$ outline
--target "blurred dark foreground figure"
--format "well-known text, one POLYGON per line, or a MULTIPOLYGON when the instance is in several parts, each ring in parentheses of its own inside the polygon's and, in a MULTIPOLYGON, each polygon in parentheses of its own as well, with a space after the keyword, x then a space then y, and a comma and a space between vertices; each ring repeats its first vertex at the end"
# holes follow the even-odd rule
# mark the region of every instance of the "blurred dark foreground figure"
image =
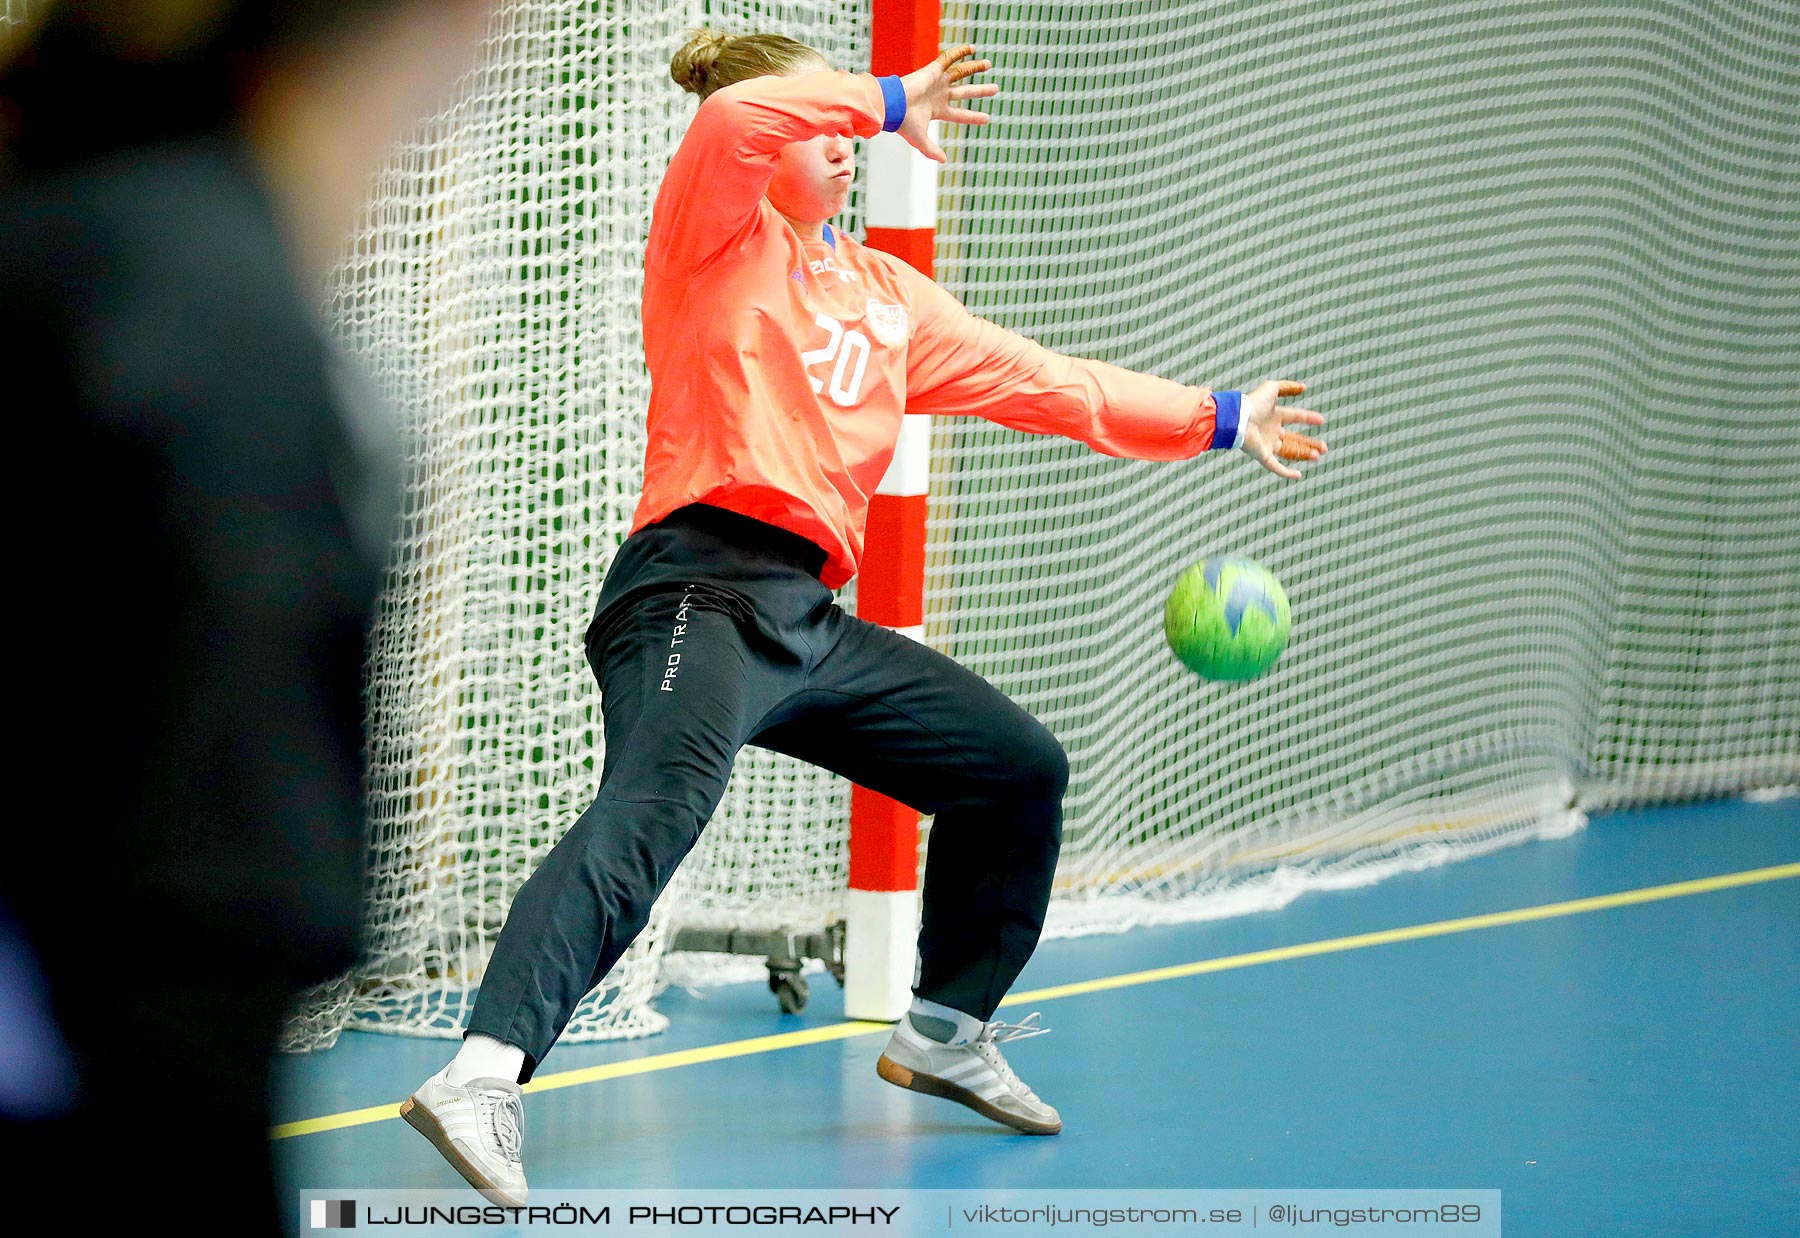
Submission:
MULTIPOLYGON (((361 197, 388 146, 442 101, 473 55, 492 0, 69 0, 35 7, 0 68, 0 344, 14 472, 7 488, 15 541, 15 732, 30 737, 20 768, 38 794, 19 798, 0 875, 0 926, 34 958, 62 1045, 41 1045, 42 1104, 0 1104, 0 1136, 15 1200, 49 1218, 140 1217, 151 1201, 179 1201, 199 1232, 274 1233, 298 1224, 298 1200, 275 1199, 268 1134, 269 1057, 294 992, 341 972, 355 957, 362 898, 364 648, 397 503, 398 463, 390 418, 343 366, 317 316, 323 277, 353 227, 361 197)), ((32 1095, 31 1046, 13 1046, 8 1095, 32 1095)), ((30 1000, 31 983, 0 997, 30 1000)))

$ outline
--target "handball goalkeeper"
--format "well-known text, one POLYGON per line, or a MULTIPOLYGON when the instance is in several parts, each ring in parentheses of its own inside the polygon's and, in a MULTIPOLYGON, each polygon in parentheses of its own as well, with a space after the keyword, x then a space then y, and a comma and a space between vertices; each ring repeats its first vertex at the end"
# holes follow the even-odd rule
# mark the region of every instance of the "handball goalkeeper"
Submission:
POLYGON ((999 1046, 1044 1029, 993 1021, 996 1008, 1037 946, 1059 851, 1068 761, 1050 732, 986 681, 933 649, 841 611, 831 595, 858 571, 870 498, 886 472, 906 414, 977 415, 1024 432, 1068 436, 1106 455, 1169 461, 1237 447, 1285 479, 1326 447, 1286 426, 1323 424, 1319 413, 1277 404, 1302 386, 1270 380, 1246 392, 1197 388, 1054 352, 972 315, 926 276, 834 229, 854 174, 852 138, 893 131, 932 160, 944 160, 927 124, 986 124, 967 104, 1000 89, 970 80, 992 66, 962 45, 903 78, 834 72, 814 50, 778 35, 727 36, 699 30, 673 58, 672 77, 703 100, 661 184, 648 241, 641 321, 652 384, 643 490, 631 532, 606 575, 585 648, 601 688, 607 748, 599 795, 519 892, 499 937, 459 1054, 404 1102, 402 1112, 482 1193, 501 1204, 525 1201, 520 1087, 548 1054, 576 1007, 643 930, 653 904, 719 804, 737 753, 747 743, 795 756, 935 817, 925 874, 915 999, 877 1063, 884 1080, 958 1102, 1023 1133, 1057 1134, 1061 1118, 1012 1072, 999 1046))

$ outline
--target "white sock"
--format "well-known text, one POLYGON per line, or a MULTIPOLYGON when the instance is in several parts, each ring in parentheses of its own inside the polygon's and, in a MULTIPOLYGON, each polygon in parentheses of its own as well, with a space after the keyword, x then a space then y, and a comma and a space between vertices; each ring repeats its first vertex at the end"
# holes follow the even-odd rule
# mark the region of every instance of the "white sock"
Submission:
POLYGON ((463 1086, 475 1078, 498 1078, 516 1083, 523 1069, 525 1054, 522 1048, 482 1033, 471 1033, 466 1037, 460 1050, 444 1072, 445 1082, 452 1086, 463 1086))
POLYGON ((957 1045, 969 1043, 979 1036, 985 1026, 984 1022, 964 1012, 914 996, 908 1014, 908 1020, 912 1028, 920 1034, 939 1043, 957 1045))

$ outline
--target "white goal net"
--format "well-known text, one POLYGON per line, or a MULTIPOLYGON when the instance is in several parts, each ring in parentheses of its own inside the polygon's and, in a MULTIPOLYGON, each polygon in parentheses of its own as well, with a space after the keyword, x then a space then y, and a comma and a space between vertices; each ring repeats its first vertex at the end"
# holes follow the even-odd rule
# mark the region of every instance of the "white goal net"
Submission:
MULTIPOLYGON (((1280 483, 1240 457, 1145 465, 954 418, 934 428, 926 636, 1039 716, 1068 748, 1074 773, 1053 933, 1222 914, 1578 825, 1585 808, 1800 783, 1800 110, 1800 13, 1783 4, 1528 0, 1506 6, 1365 0, 1331 4, 1209 3, 947 5, 944 39, 977 42, 1004 88, 991 128, 948 136, 938 278, 974 310, 1057 348, 1211 386, 1300 377, 1330 419, 1331 452, 1302 484, 1280 483), (1219 551, 1251 554, 1281 576, 1294 603, 1293 646, 1266 678, 1206 686, 1176 665, 1160 641, 1161 599, 1182 566, 1219 551)), ((580 636, 638 497, 648 385, 636 323, 643 245, 657 182, 694 105, 666 76, 686 26, 786 32, 850 70, 868 67, 867 3, 653 3, 521 0, 505 4, 457 104, 396 153, 332 290, 334 322, 404 416, 411 487, 370 674, 372 806, 369 950, 359 970, 308 1003, 291 1046, 328 1044, 342 1025, 456 1035, 512 895, 595 792, 605 743, 580 636)), ((678 926, 817 927, 839 915, 846 873, 847 786, 786 759, 747 749, 720 811, 634 948, 569 1026, 571 1039, 644 1034, 662 1025, 648 1001, 659 986, 723 973, 666 949, 678 926)))

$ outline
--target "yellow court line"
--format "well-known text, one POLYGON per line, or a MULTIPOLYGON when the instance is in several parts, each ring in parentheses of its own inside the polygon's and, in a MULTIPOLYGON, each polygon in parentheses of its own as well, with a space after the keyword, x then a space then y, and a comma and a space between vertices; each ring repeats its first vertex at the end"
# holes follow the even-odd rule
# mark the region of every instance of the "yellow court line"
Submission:
MULTIPOLYGON (((1000 1003, 1002 1007, 1057 999, 1283 961, 1597 911, 1800 877, 1800 863, 1792 863, 1612 894, 1300 944, 1012 994, 1000 1003)), ((523 1090, 537 1092, 889 1031, 887 1023, 849 1021, 839 1024, 697 1048, 562 1072, 533 1079, 523 1090)), ((397 1102, 272 1127, 271 1138, 280 1139, 367 1124, 398 1117, 397 1102)))
MULTIPOLYGON (((892 1023, 849 1021, 832 1025, 660 1054, 537 1077, 522 1087, 524 1093, 539 1092, 772 1051, 891 1031, 892 1023)), ((274 1126, 270 1137, 280 1139, 361 1125, 398 1117, 399 1102, 274 1126)))
POLYGON ((1002 1000, 1001 1006, 1043 1001, 1288 960, 1628 906, 1800 876, 1800 862, 1600 896, 1295 945, 1013 994, 1002 1000))

